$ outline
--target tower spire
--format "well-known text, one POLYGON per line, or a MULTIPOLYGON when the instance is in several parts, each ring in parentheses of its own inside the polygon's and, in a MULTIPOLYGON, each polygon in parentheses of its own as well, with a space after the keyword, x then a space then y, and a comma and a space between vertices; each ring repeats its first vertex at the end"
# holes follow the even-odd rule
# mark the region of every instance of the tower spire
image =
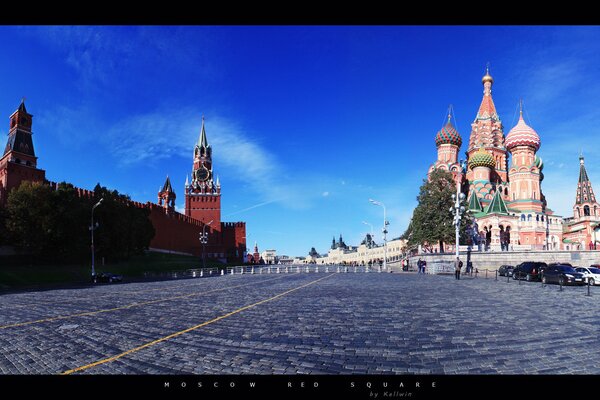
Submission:
POLYGON ((205 118, 203 114, 202 116, 202 122, 200 138, 198 144, 200 147, 204 147, 205 148, 209 146, 206 136, 205 127, 205 122, 204 124, 205 118))
POLYGON ((520 115, 520 119, 524 118, 523 117, 523 100, 521 97, 519 103, 520 115))

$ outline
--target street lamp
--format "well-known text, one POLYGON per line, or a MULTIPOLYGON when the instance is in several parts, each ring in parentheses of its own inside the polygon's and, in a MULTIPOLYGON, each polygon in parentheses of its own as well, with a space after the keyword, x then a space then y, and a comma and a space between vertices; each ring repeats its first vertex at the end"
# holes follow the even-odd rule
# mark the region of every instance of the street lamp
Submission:
POLYGON ((200 235, 199 239, 202 244, 202 250, 203 268, 205 268, 205 246, 208 242, 208 234, 205 232, 206 226, 210 225, 213 221, 214 220, 212 220, 207 223, 203 225, 202 233, 200 233, 200 235))
POLYGON ((95 282, 96 273, 95 272, 95 268, 94 235, 94 230, 98 228, 99 224, 98 223, 94 224, 94 212, 95 208, 99 206, 102 203, 103 199, 102 197, 92 208, 91 215, 91 224, 89 228, 91 232, 91 245, 92 267, 92 281, 95 282))
POLYGON ((465 211, 465 207, 460 205, 460 202, 465 199, 465 194, 460 191, 462 176, 467 163, 463 159, 460 162, 460 168, 456 183, 456 194, 452 194, 452 198, 455 203, 453 207, 450 208, 450 212, 454 213, 454 219, 453 223, 455 226, 455 249, 456 257, 459 258, 459 238, 460 222, 462 215, 465 211))
POLYGON ((386 209, 385 205, 381 202, 372 199, 368 199, 372 204, 382 206, 384 211, 384 225, 382 230, 383 234, 384 246, 384 271, 387 271, 387 238, 386 236, 388 231, 387 230, 387 225, 389 225, 389 223, 386 218, 386 209))

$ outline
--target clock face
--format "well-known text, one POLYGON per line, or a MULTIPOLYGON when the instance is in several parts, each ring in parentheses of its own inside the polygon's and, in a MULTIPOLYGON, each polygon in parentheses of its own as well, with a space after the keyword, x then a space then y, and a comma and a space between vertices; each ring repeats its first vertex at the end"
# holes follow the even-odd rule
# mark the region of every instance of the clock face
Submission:
POLYGON ((209 177, 209 171, 204 167, 200 167, 196 172, 196 179, 202 181, 206 181, 209 177))

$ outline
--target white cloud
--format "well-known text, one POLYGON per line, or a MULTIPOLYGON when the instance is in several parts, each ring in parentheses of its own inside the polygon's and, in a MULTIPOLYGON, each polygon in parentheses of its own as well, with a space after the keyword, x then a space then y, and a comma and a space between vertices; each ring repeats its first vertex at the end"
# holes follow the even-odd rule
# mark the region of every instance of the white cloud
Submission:
POLYGON ((328 197, 330 193, 327 191, 326 191, 322 193, 323 198, 324 197, 328 197))
MULTIPOLYGON (((311 206, 320 193, 308 192, 306 188, 309 184, 309 177, 293 178, 271 150, 260 144, 260 135, 246 131, 242 126, 228 119, 218 116, 206 116, 205 125, 208 140, 213 149, 213 159, 217 175, 227 176, 248 184, 248 189, 259 195, 261 203, 236 212, 236 214, 261 206, 276 202, 293 209, 305 209, 311 206)), ((202 122, 202 113, 193 107, 162 109, 156 112, 136 115, 117 122, 100 136, 102 143, 111 153, 122 167, 135 166, 151 161, 155 162, 173 157, 182 157, 189 160, 192 156, 194 144, 197 143, 202 122)))

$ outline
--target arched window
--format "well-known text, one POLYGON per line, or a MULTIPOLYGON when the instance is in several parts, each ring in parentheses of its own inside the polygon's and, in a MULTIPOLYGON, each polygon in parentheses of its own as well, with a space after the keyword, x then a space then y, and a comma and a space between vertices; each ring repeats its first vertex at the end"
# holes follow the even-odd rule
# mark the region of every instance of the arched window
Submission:
POLYGON ((584 216, 590 216, 590 207, 587 205, 585 205, 584 208, 584 216))
POLYGON ((532 219, 532 215, 530 214, 528 214, 527 219, 527 220, 529 223, 532 219))
POLYGON ((541 221, 544 222, 544 217, 542 214, 541 219, 541 221))
POLYGON ((523 213, 521 216, 521 221, 525 221, 526 219, 525 215, 523 213))
POLYGON ((540 216, 538 215, 536 215, 536 221, 539 222, 540 220, 540 216))

